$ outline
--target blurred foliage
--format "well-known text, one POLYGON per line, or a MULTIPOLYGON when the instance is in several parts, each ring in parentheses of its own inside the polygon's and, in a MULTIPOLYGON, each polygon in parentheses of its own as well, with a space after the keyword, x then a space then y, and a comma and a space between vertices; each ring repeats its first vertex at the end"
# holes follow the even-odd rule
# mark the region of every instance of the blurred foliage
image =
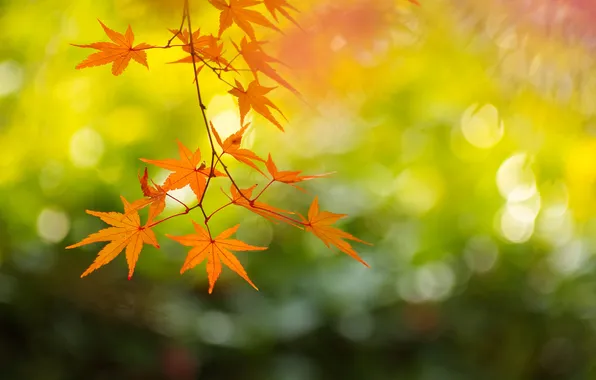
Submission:
MULTIPOLYGON (((100 249, 95 245, 67 252, 63 248, 103 226, 83 210, 120 210, 119 194, 133 200, 142 196, 135 176, 143 167, 140 157, 159 159, 176 156, 176 138, 191 146, 207 146, 187 65, 166 65, 181 56, 181 51, 149 51, 149 70, 133 64, 117 79, 105 68, 74 70, 87 53, 68 45, 104 39, 97 17, 119 32, 131 23, 138 42, 161 43, 179 23, 182 1, 157 0, 79 1, 0 1, 0 142, 0 210, 0 379, 371 379, 591 379, 596 377, 596 287, 594 250, 596 243, 596 95, 594 4, 588 0, 508 2, 425 0, 419 8, 404 0, 297 1, 303 31, 286 22, 283 35, 267 35, 272 50, 293 69, 282 71, 305 95, 306 105, 280 88, 271 94, 290 120, 284 135, 257 116, 248 145, 262 156, 272 152, 282 168, 304 169, 305 174, 336 171, 334 177, 308 182, 308 195, 281 186, 267 197, 272 204, 305 212, 315 192, 325 210, 350 214, 342 228, 376 245, 358 249, 373 268, 368 269, 294 228, 273 225, 243 210, 228 209, 215 220, 220 231, 241 221, 239 237, 252 244, 270 244, 268 251, 238 254, 260 293, 227 271, 210 297, 203 268, 178 276, 185 251, 162 235, 189 233, 192 224, 182 217, 156 229, 162 249, 145 248, 132 281, 126 281, 126 266, 122 257, 82 281, 79 276, 100 249)), ((216 79, 202 81, 210 115, 224 136, 238 128, 238 118, 233 100, 216 79)), ((217 29, 217 12, 204 1, 192 1, 193 23, 206 32, 217 29)), ((210 208, 223 199, 218 189, 212 188, 210 208)), ((253 183, 259 176, 247 175, 242 183, 253 183)), ((163 180, 165 172, 152 171, 151 175, 163 180)))

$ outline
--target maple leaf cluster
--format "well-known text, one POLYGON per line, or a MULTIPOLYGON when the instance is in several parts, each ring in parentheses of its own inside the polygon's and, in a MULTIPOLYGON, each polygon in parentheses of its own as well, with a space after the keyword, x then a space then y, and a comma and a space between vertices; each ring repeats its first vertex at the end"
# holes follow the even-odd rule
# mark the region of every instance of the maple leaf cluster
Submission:
POLYGON ((132 276, 140 253, 145 243, 160 248, 153 227, 173 218, 188 214, 195 209, 200 209, 202 219, 200 223, 193 220, 194 233, 182 236, 165 235, 169 238, 191 248, 181 269, 181 274, 205 261, 210 294, 224 265, 234 271, 256 289, 242 265, 232 252, 264 250, 268 247, 253 246, 232 237, 239 225, 227 229, 217 235, 213 234, 209 222, 220 211, 227 207, 242 207, 275 223, 285 223, 314 234, 328 247, 333 246, 367 266, 348 241, 370 244, 334 226, 337 221, 347 215, 319 210, 318 196, 312 200, 307 216, 267 204, 259 200, 265 191, 272 188, 274 183, 282 183, 306 191, 295 184, 333 174, 302 175, 301 171, 279 170, 270 153, 266 161, 251 150, 242 147, 242 141, 249 124, 244 120, 251 110, 259 114, 283 132, 283 127, 273 112, 285 119, 283 112, 269 99, 269 93, 275 88, 261 85, 259 73, 300 97, 299 92, 277 72, 274 65, 282 63, 265 52, 255 32, 257 26, 280 32, 278 14, 300 27, 291 13, 299 11, 285 0, 207 0, 219 13, 219 26, 217 34, 203 34, 199 28, 193 31, 188 1, 185 0, 182 21, 179 28, 169 30, 172 34, 165 45, 134 44, 134 35, 129 25, 124 35, 114 31, 100 23, 110 41, 74 46, 98 50, 76 66, 77 70, 112 63, 112 75, 121 75, 132 59, 148 68, 146 50, 180 48, 185 56, 171 63, 192 63, 201 114, 210 143, 210 166, 205 163, 200 149, 192 150, 178 140, 179 158, 140 160, 171 172, 162 184, 150 183, 147 167, 138 178, 143 197, 130 203, 122 196, 124 213, 86 211, 112 226, 101 230, 66 248, 73 248, 97 242, 109 242, 100 251, 94 262, 80 277, 85 276, 111 261, 124 250, 128 265, 128 278, 132 276), (206 106, 202 104, 199 79, 206 70, 230 87, 228 92, 237 98, 241 124, 237 131, 223 140, 206 115, 206 106), (247 188, 240 188, 224 162, 232 158, 248 169, 260 173, 267 181, 256 194, 257 185, 247 188), (204 201, 211 183, 229 181, 228 202, 211 212, 205 210, 204 201), (231 41, 235 53, 229 54, 222 36, 230 28, 236 26, 245 34, 238 43, 231 41), (188 186, 193 191, 197 204, 190 206, 175 198, 171 192, 188 186), (184 211, 163 217, 167 197, 183 205, 184 211), (139 211, 148 207, 147 222, 141 224, 139 211), (265 8, 276 23, 269 20, 257 7, 265 8), (243 84, 242 70, 251 74, 250 79, 243 84), (227 76, 233 76, 233 82, 227 76))

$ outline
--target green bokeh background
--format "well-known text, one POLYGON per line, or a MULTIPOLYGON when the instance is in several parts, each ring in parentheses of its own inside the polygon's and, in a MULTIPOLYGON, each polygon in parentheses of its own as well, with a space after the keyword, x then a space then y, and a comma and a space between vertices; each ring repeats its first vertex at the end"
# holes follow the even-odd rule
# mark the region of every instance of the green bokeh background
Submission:
MULTIPOLYGON (((188 66, 166 64, 184 56, 180 49, 149 51, 150 71, 132 61, 122 76, 112 77, 109 67, 74 70, 90 51, 69 46, 106 40, 97 18, 121 33, 131 23, 137 42, 164 44, 179 24, 182 2, 161 0, 67 1, 0 1, 0 251, 0 379, 256 379, 289 380, 326 379, 596 379, 596 285, 593 253, 596 245, 596 75, 593 44, 596 32, 584 19, 596 11, 589 2, 576 0, 561 4, 535 0, 530 11, 519 5, 496 1, 424 0, 419 8, 406 1, 299 2, 302 31, 283 20, 284 35, 260 31, 273 52, 293 68, 279 71, 304 93, 305 103, 280 88, 270 96, 289 119, 284 135, 259 116, 249 116, 253 126, 244 143, 260 155, 273 154, 280 168, 302 170, 307 174, 335 171, 333 177, 307 182, 307 194, 280 185, 264 196, 267 203, 304 213, 316 193, 323 209, 348 215, 339 226, 374 245, 353 244, 372 268, 368 268, 295 228, 272 224, 244 210, 230 208, 213 219, 213 230, 221 231, 241 222, 238 237, 254 245, 269 245, 268 251, 238 253, 259 293, 226 268, 210 296, 203 266, 179 276, 186 249, 163 236, 191 233, 190 218, 177 218, 156 228, 161 248, 144 247, 132 281, 127 281, 123 256, 83 279, 78 278, 101 248, 100 243, 69 251, 64 248, 104 226, 83 210, 121 211, 120 194, 131 200, 141 197, 136 175, 145 167, 139 157, 162 159, 177 156, 176 140, 209 151, 188 66)), ((210 117, 223 136, 239 128, 236 106, 225 85, 203 73, 201 84, 210 117)), ((191 1, 193 23, 207 33, 216 31, 219 16, 206 1, 191 1)), ((247 186, 260 181, 260 176, 230 162, 240 184, 247 186)), ((213 209, 226 200, 217 185, 209 191, 207 209, 213 209)), ((168 173, 151 167, 151 177, 162 181, 168 173)), ((227 36, 237 38, 239 31, 233 28, 227 36)), ((191 202, 188 191, 177 194, 191 202)))

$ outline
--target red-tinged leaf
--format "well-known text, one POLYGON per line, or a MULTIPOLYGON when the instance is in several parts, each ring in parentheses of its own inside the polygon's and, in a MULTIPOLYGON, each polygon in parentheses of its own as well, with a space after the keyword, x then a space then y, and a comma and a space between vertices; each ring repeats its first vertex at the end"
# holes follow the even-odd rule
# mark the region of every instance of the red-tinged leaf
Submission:
POLYGON ((241 123, 244 123, 244 119, 249 110, 251 109, 260 114, 276 126, 282 131, 284 130, 280 123, 275 118, 268 107, 275 109, 285 120, 285 117, 279 108, 272 103, 265 95, 275 88, 262 87, 256 80, 251 82, 246 90, 244 88, 241 83, 236 80, 236 87, 229 91, 229 93, 237 97, 240 111, 241 123))
POLYGON ((282 62, 270 56, 263 52, 262 47, 263 43, 255 41, 248 41, 243 37, 239 47, 234 43, 235 47, 241 55, 252 72, 255 79, 258 79, 257 73, 260 72, 288 89, 297 95, 301 95, 293 86, 280 76, 274 68, 270 66, 269 62, 278 63, 282 63, 282 62))
POLYGON ((206 181, 209 176, 213 177, 226 176, 225 174, 213 169, 213 173, 203 164, 201 164, 201 155, 199 147, 194 153, 178 141, 180 159, 153 160, 145 159, 140 159, 144 162, 172 171, 165 181, 164 186, 169 190, 179 189, 189 185, 199 201, 202 197, 206 186, 206 181))
POLYGON ((299 24, 297 22, 288 12, 284 7, 288 8, 294 11, 299 12, 293 5, 289 4, 287 0, 263 0, 264 4, 276 22, 280 22, 277 17, 276 11, 279 11, 285 18, 289 20, 293 23, 300 28, 299 24))
POLYGON ((209 282, 209 288, 208 292, 212 293, 215 284, 220 275, 222 267, 222 262, 239 275, 252 286, 257 290, 259 289, 253 284, 244 268, 231 251, 254 251, 268 249, 264 247, 253 246, 236 239, 227 239, 237 231, 239 224, 223 232, 214 239, 210 236, 209 232, 200 225, 193 221, 194 228, 196 233, 183 236, 177 236, 165 235, 183 245, 194 247, 189 251, 180 273, 184 272, 207 260, 207 264, 206 268, 209 282))
POLYGON ((162 186, 155 184, 152 186, 148 184, 148 175, 147 168, 145 168, 143 176, 139 176, 139 180, 143 194, 147 198, 145 198, 132 202, 132 210, 138 210, 150 205, 148 220, 149 225, 158 215, 162 213, 165 207, 165 201, 168 189, 162 186))
POLYGON ((258 12, 246 8, 256 5, 260 3, 260 1, 254 0, 229 0, 229 4, 224 0, 208 0, 212 5, 221 11, 220 18, 219 36, 234 23, 244 31, 252 40, 256 40, 254 30, 251 24, 256 24, 273 29, 277 31, 282 32, 274 25, 268 19, 258 12))
POLYGON ((88 214, 98 217, 112 226, 90 235, 78 243, 71 245, 65 248, 70 249, 96 242, 110 241, 99 253, 93 264, 80 276, 83 277, 113 260, 120 252, 126 248, 126 257, 129 269, 128 277, 131 278, 143 244, 150 244, 158 248, 160 247, 153 232, 147 225, 141 227, 139 213, 132 209, 132 205, 123 197, 121 197, 124 207, 124 213, 110 212, 99 212, 87 210, 88 214))
POLYGON ((257 214, 269 220, 274 223, 281 221, 302 229, 301 223, 287 216, 294 214, 293 212, 271 206, 259 201, 251 199, 254 188, 255 189, 256 185, 246 189, 240 189, 241 194, 232 183, 231 188, 231 196, 230 201, 234 204, 244 207, 252 212, 257 214))
POLYGON ((267 168, 273 179, 278 182, 282 182, 293 186, 301 190, 304 190, 299 187, 294 185, 295 183, 299 182, 328 176, 335 173, 331 172, 322 174, 304 176, 300 175, 301 171, 279 171, 276 166, 272 159, 271 154, 269 154, 268 159, 266 163, 267 168))
POLYGON ((258 167, 254 161, 266 162, 262 158, 258 157, 255 153, 247 149, 240 148, 243 135, 249 124, 244 125, 239 131, 231 135, 223 142, 222 142, 218 133, 211 122, 211 128, 214 135, 224 154, 228 154, 230 155, 240 162, 245 164, 253 168, 265 176, 267 176, 258 167))
POLYGON ((126 68, 132 59, 148 68, 147 56, 144 50, 153 46, 143 43, 139 44, 133 47, 134 35, 129 25, 125 35, 112 30, 98 20, 107 35, 113 42, 100 42, 84 45, 73 44, 73 46, 96 49, 100 51, 90 55, 83 61, 76 66, 76 69, 91 67, 112 63, 112 74, 116 76, 121 74, 126 68))
POLYGON ((309 209, 308 216, 308 220, 301 216, 306 224, 306 230, 311 232, 320 239, 321 239, 326 246, 333 245, 342 251, 360 262, 369 268, 369 266, 358 254, 345 239, 351 240, 370 245, 371 244, 355 237, 354 236, 335 227, 331 226, 334 222, 348 215, 342 214, 337 214, 326 211, 319 212, 318 198, 316 196, 309 209))

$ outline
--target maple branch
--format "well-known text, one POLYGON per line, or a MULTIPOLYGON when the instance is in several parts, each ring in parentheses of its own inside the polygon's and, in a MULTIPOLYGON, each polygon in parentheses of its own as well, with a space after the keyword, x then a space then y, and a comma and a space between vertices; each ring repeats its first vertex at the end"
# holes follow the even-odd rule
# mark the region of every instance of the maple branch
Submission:
MULTIPOLYGON (((179 27, 177 31, 168 41, 166 45, 168 47, 172 46, 171 45, 171 42, 180 34, 185 20, 186 20, 188 8, 186 7, 183 8, 183 13, 181 22, 179 27)), ((192 34, 192 30, 190 33, 192 34)))
POLYGON ((196 208, 200 208, 204 217, 204 222, 211 237, 211 232, 207 223, 214 214, 230 204, 234 203, 233 201, 219 208, 209 215, 206 214, 203 206, 203 202, 216 166, 220 164, 234 187, 238 190, 239 194, 249 203, 252 208, 258 209, 287 220, 291 224, 300 228, 299 225, 306 225, 304 222, 291 218, 279 213, 255 205, 255 200, 275 181, 273 180, 259 193, 255 199, 251 200, 242 192, 223 161, 221 157, 225 152, 220 155, 216 152, 206 113, 206 107, 203 101, 197 71, 197 59, 214 72, 219 80, 234 88, 234 86, 221 77, 221 72, 226 71, 231 64, 240 54, 239 52, 226 66, 225 69, 217 68, 213 67, 202 58, 195 49, 192 31, 192 25, 189 6, 189 0, 184 0, 184 6, 183 19, 180 27, 178 31, 171 39, 166 46, 170 46, 170 42, 179 34, 185 20, 187 23, 189 34, 189 45, 193 68, 194 82, 201 113, 207 132, 212 153, 211 158, 210 172, 203 192, 198 204, 190 208, 187 207, 185 211, 171 216, 151 224, 150 227, 175 217, 187 214, 192 210, 196 208))
POLYGON ((190 46, 193 69, 193 74, 195 78, 195 86, 203 120, 207 131, 208 136, 212 151, 215 152, 215 147, 213 142, 213 138, 209 129, 209 125, 206 114, 206 107, 203 102, 198 79, 197 73, 196 58, 196 51, 194 45, 191 20, 189 8, 189 1, 185 0, 184 4, 185 10, 186 15, 187 15, 186 19, 189 31, 189 44, 190 46))
POLYGON ((197 73, 197 67, 195 58, 196 54, 193 38, 192 27, 189 5, 189 0, 184 0, 184 14, 185 12, 189 33, 189 42, 193 68, 194 81, 202 117, 204 122, 212 152, 212 156, 209 175, 201 198, 198 205, 203 213, 205 224, 210 235, 211 236, 209 229, 207 215, 202 204, 210 183, 211 177, 214 173, 214 163, 215 147, 206 114, 206 107, 203 102, 197 73))
POLYGON ((211 233, 210 228, 208 224, 209 219, 202 204, 200 204, 196 206, 199 206, 200 210, 201 210, 204 217, 204 223, 207 229, 208 233, 210 237, 212 236, 211 233))
MULTIPOLYGON (((207 222, 207 216, 202 206, 202 202, 209 186, 211 177, 218 162, 221 164, 231 182, 243 197, 249 202, 252 202, 242 192, 237 184, 232 177, 226 166, 221 159, 220 155, 216 153, 213 137, 209 128, 209 123, 206 114, 206 107, 203 102, 197 73, 196 59, 197 57, 207 66, 211 68, 196 52, 194 45, 190 12, 189 7, 189 0, 184 0, 184 14, 185 12, 189 33, 189 45, 193 68, 194 81, 202 116, 210 143, 212 154, 211 167, 209 176, 202 196, 199 202, 199 206, 202 210, 207 222), (218 158, 217 162, 214 165, 214 155, 218 158)), ((220 74, 213 70, 219 79, 234 87, 226 81, 222 79, 220 74)))
POLYGON ((205 185, 205 188, 200 199, 199 200, 199 205, 202 205, 204 199, 212 177, 213 174, 214 176, 214 169, 215 167, 214 162, 214 158, 215 152, 216 151, 212 150, 211 161, 210 168, 210 172, 205 185))

